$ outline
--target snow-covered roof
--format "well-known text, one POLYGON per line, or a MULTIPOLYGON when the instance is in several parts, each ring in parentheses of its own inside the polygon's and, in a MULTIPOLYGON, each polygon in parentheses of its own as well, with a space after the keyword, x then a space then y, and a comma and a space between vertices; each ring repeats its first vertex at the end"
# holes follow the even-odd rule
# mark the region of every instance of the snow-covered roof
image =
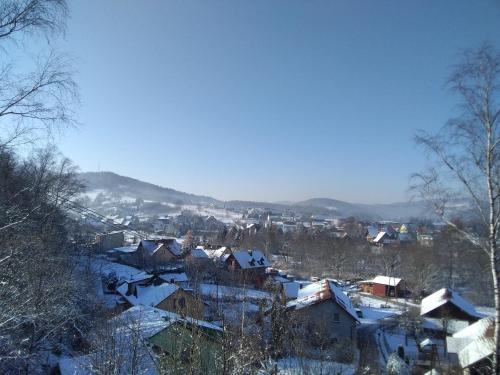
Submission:
POLYGON ((148 338, 153 336, 172 324, 178 322, 184 322, 219 331, 223 330, 220 326, 201 320, 196 319, 189 317, 183 317, 179 314, 147 306, 134 306, 114 318, 119 322, 123 322, 127 323, 136 322, 140 323, 140 330, 144 338, 148 338))
POLYGON ((374 242, 379 242, 386 234, 386 232, 384 231, 380 231, 382 232, 379 232, 373 241, 374 242))
POLYGON ((443 305, 449 302, 455 306, 459 309, 472 317, 479 318, 484 317, 475 310, 474 306, 461 297, 458 293, 454 291, 449 288, 442 288, 434 293, 422 299, 421 306, 421 315, 425 315, 443 305))
POLYGON ((170 283, 166 283, 159 285, 141 286, 139 285, 135 287, 135 293, 128 294, 128 284, 124 283, 119 287, 117 288, 117 292, 121 295, 131 304, 135 306, 136 305, 150 306, 154 307, 156 306, 175 292, 179 289, 179 286, 170 283))
POLYGON ((158 309, 148 306, 140 306, 138 305, 126 310, 111 320, 119 326, 131 327, 134 326, 141 334, 145 338, 149 338, 162 331, 173 323, 179 317, 177 314, 158 309))
POLYGON ((142 240, 141 243, 144 249, 151 255, 152 255, 163 245, 173 254, 176 256, 181 256, 182 252, 180 245, 175 238, 166 238, 168 239, 150 240, 142 240))
POLYGON ((220 248, 215 250, 207 249, 204 250, 208 257, 214 259, 219 258, 224 254, 227 249, 227 247, 222 247, 220 248))
POLYGON ((372 282, 378 284, 380 284, 390 286, 397 286, 402 280, 402 279, 394 277, 384 276, 379 275, 374 278, 372 282))
POLYGON ((208 259, 208 255, 206 253, 203 248, 197 248, 192 250, 191 249, 190 255, 195 258, 206 259, 208 259))
POLYGON ((86 356, 70 357, 64 357, 59 360, 59 369, 61 375, 92 375, 93 373, 91 368, 92 366, 92 359, 90 355, 84 355, 86 356))
POLYGON ((457 332, 451 337, 447 337, 447 346, 448 352, 453 353, 458 353, 466 347, 473 341, 482 337, 485 338, 489 337, 493 337, 494 319, 491 317, 486 317, 476 322, 457 332))
POLYGON ((246 269, 264 267, 269 267, 270 263, 264 255, 260 250, 240 250, 232 253, 232 254, 242 269, 246 269))
POLYGON ((458 352, 458 356, 459 362, 462 368, 466 368, 472 365, 481 360, 486 358, 494 353, 495 347, 495 343, 493 337, 481 337, 471 341, 468 345, 458 352))
POLYGON ((134 245, 127 246, 114 248, 110 250, 106 251, 109 253, 117 253, 115 252, 124 253, 132 253, 136 251, 138 246, 138 244, 134 244, 134 245))
MULTIPOLYGON (((208 322, 187 317, 182 317, 175 313, 165 311, 147 306, 134 306, 110 320, 113 324, 113 336, 117 345, 121 346, 113 349, 125 358, 120 364, 120 373, 131 373, 133 365, 135 370, 138 364, 142 375, 152 375, 157 374, 155 365, 152 359, 152 355, 146 345, 137 347, 127 344, 136 333, 147 340, 175 323, 186 323, 221 332, 223 328, 208 322), (137 352, 131 353, 132 349, 137 352), (130 361, 133 357, 134 362, 130 361)), ((59 367, 62 375, 93 375, 92 367, 93 363, 101 361, 102 354, 92 353, 88 355, 71 358, 62 358, 59 362, 59 367)))
POLYGON ((431 338, 427 338, 420 342, 420 347, 424 347, 428 346, 437 345, 437 342, 431 338))
POLYGON ((168 273, 159 275, 160 278, 170 283, 181 282, 186 282, 189 280, 187 275, 184 271, 179 273, 168 273))
POLYGON ((348 296, 338 287, 331 281, 326 279, 313 283, 312 283, 301 289, 299 289, 297 299, 287 303, 286 307, 288 308, 297 310, 317 303, 323 301, 331 299, 333 300, 352 317, 357 321, 359 320, 350 300, 348 296))
POLYGON ((133 282, 138 282, 150 279, 154 276, 145 272, 143 272, 135 275, 132 275, 127 279, 123 281, 128 282, 130 283, 133 282))
MULTIPOLYGON (((135 275, 145 275, 145 272, 133 267, 117 263, 106 261, 108 260, 93 258, 88 258, 89 260, 91 269, 96 273, 102 276, 110 276, 111 274, 115 274, 119 280, 127 280, 131 278, 135 275)), ((85 261, 83 258, 80 261, 83 265, 85 261)))

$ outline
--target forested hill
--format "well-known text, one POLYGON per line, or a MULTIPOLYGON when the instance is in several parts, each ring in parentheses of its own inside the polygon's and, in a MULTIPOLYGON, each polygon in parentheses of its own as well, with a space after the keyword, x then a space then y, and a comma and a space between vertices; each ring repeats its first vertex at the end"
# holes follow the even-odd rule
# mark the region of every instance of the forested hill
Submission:
POLYGON ((201 196, 182 192, 135 179, 130 177, 122 176, 112 172, 87 172, 80 174, 80 178, 86 186, 88 191, 95 191, 104 190, 111 194, 121 196, 125 196, 147 200, 162 202, 182 203, 187 204, 211 204, 220 202, 213 198, 205 196, 201 196))
POLYGON ((289 202, 278 203, 245 201, 241 200, 235 201, 220 201, 214 198, 182 192, 169 188, 160 186, 129 177, 119 175, 112 172, 87 172, 79 175, 86 186, 88 194, 103 192, 107 196, 113 196, 117 198, 139 199, 161 202, 166 202, 180 204, 192 204, 224 206, 225 208, 238 210, 256 208, 267 209, 280 212, 290 209, 297 213, 331 216, 354 216, 361 219, 374 220, 403 220, 415 217, 428 217, 428 212, 423 202, 404 202, 384 204, 367 204, 353 203, 327 198, 315 198, 295 203, 289 202))

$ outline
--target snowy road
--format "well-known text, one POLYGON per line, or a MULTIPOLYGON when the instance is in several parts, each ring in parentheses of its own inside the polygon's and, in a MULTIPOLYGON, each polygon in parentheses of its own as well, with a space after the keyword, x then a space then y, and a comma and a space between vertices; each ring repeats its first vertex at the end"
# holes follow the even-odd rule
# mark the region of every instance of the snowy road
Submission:
POLYGON ((376 332, 379 327, 377 324, 371 324, 369 325, 361 325, 358 329, 358 348, 360 352, 360 358, 359 367, 356 374, 361 375, 381 374, 380 361, 380 353, 375 336, 376 332))

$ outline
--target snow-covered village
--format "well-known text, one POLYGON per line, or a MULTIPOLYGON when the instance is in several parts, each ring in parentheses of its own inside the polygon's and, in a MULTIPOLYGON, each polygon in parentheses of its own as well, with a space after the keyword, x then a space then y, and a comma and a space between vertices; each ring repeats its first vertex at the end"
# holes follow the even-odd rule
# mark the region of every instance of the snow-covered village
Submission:
POLYGON ((289 0, 0 0, 0 375, 500 375, 500 5, 499 1, 289 0))

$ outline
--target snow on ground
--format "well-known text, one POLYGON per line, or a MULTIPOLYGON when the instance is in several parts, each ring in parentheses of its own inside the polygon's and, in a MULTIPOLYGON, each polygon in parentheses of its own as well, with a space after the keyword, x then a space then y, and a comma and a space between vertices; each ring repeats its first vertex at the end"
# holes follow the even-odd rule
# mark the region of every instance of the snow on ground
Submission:
POLYGON ((386 346, 387 351, 389 354, 397 351, 399 346, 403 346, 405 355, 412 359, 417 359, 418 353, 417 343, 414 338, 408 336, 407 341, 405 338, 405 334, 400 331, 389 331, 385 330, 382 335, 382 344, 386 346))
POLYGON ((121 196, 120 198, 120 202, 125 203, 135 203, 137 200, 138 199, 130 196, 121 196))
POLYGON ((87 191, 82 195, 86 195, 89 199, 94 200, 98 195, 102 193, 102 194, 106 194, 107 190, 103 189, 95 189, 87 191))
POLYGON ((361 320, 362 323, 371 323, 372 321, 376 321, 392 317, 401 314, 400 310, 382 308, 378 308, 366 306, 360 306, 363 316, 361 320))
POLYGON ((218 220, 226 224, 231 224, 238 220, 242 218, 242 214, 222 208, 218 208, 206 206, 190 205, 183 205, 181 209, 190 211, 197 215, 204 216, 214 216, 218 220))
MULTIPOLYGON (((260 309, 258 305, 249 301, 244 302, 239 302, 235 303, 225 302, 221 302, 217 305, 220 312, 224 316, 224 320, 233 324, 238 324, 241 322, 243 315, 247 320, 249 316, 254 315, 258 313, 260 309)), ((249 328, 248 326, 244 328, 249 328)))
POLYGON ((145 274, 145 272, 136 268, 129 266, 117 263, 111 262, 107 260, 98 258, 87 258, 81 260, 82 264, 86 261, 90 262, 90 267, 92 271, 103 276, 107 276, 114 273, 118 279, 128 279, 135 275, 140 274, 145 274))
POLYGON ((278 374, 283 375, 297 375, 306 373, 311 374, 323 374, 354 375, 356 370, 354 365, 350 364, 345 364, 327 361, 323 361, 303 358, 291 357, 280 359, 277 362, 278 370, 278 374))
POLYGON ((396 316, 402 314, 404 310, 404 306, 402 306, 389 300, 388 302, 384 299, 377 298, 373 296, 365 294, 359 294, 359 300, 360 304, 359 308, 361 309, 363 316, 361 320, 362 323, 372 323, 376 321, 396 316), (381 307, 386 306, 388 307, 381 307))
POLYGON ((245 300, 272 300, 273 297, 270 293, 258 290, 253 289, 243 288, 224 286, 213 284, 200 284, 200 292, 202 296, 207 297, 214 299, 218 298, 223 299, 228 298, 242 301, 245 300))

